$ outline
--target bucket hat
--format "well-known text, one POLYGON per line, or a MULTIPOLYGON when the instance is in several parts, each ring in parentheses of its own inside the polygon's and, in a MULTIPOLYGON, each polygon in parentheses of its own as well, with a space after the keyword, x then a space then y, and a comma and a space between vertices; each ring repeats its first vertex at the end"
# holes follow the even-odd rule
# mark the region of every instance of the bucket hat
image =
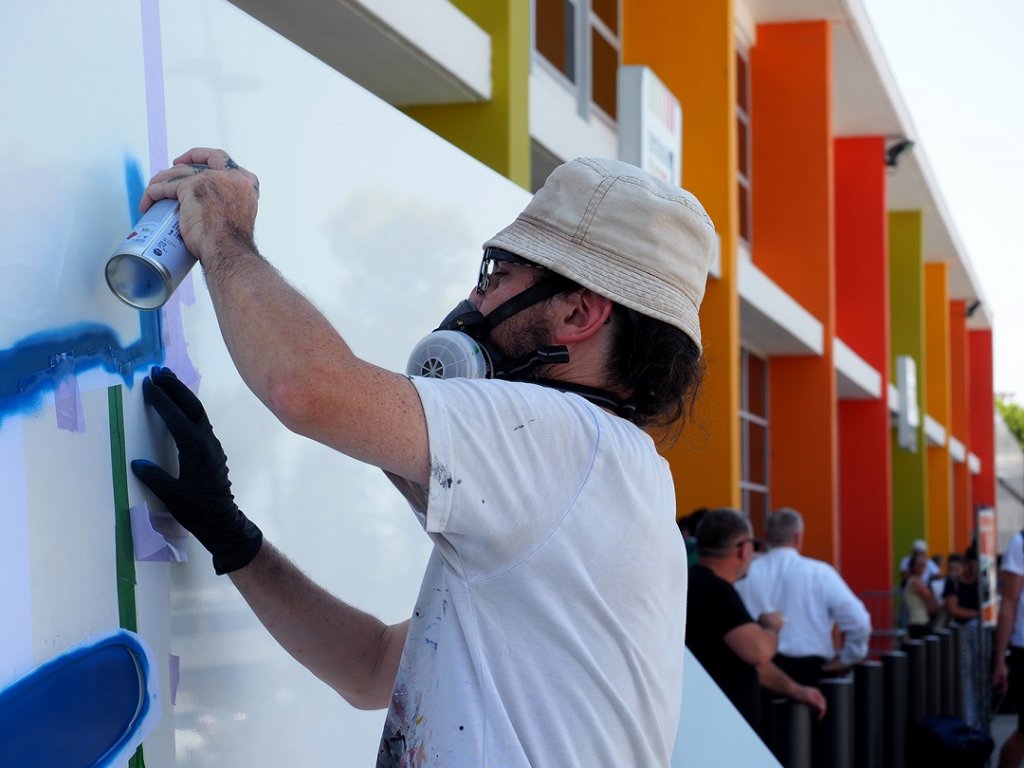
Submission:
POLYGON ((633 165, 621 161, 593 158, 578 158, 556 168, 516 220, 485 243, 483 248, 498 247, 545 267, 617 303, 682 330, 701 348, 701 334, 698 313, 717 239, 713 223, 696 197, 679 187, 663 181, 633 165))

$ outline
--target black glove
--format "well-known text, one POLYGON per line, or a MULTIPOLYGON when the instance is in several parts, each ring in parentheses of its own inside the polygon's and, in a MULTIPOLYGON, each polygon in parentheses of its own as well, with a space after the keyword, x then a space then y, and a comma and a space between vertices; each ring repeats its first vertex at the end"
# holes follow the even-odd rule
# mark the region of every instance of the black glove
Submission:
POLYGON ((226 456, 200 401, 168 368, 154 368, 143 384, 144 399, 163 419, 177 446, 179 463, 179 478, 175 478, 158 466, 146 460, 131 461, 132 471, 165 505, 177 521, 193 534, 213 556, 213 564, 217 574, 223 574, 243 568, 256 556, 262 544, 262 531, 236 507, 230 488, 226 456))

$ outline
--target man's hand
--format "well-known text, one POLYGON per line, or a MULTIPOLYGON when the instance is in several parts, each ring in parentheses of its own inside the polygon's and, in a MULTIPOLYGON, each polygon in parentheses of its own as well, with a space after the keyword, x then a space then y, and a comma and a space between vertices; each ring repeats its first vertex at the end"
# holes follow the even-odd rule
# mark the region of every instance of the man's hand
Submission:
POLYGON ((992 686, 1000 693, 1005 693, 1008 687, 1009 673, 1005 655, 995 657, 993 664, 992 686))
POLYGON ((762 613, 758 618, 758 623, 764 628, 776 633, 780 633, 784 623, 784 617, 779 611, 762 613))
POLYGON ((843 664, 839 657, 837 657, 822 665, 822 672, 831 675, 838 676, 842 676, 846 674, 850 671, 850 667, 843 664))
POLYGON ((140 207, 144 213, 157 199, 177 198, 180 204, 180 230, 186 246, 208 269, 210 262, 233 244, 253 248, 253 234, 259 195, 259 181, 255 175, 236 164, 225 150, 194 148, 174 160, 172 167, 154 175, 144 193, 140 207))
POLYGON ((819 689, 807 686, 799 686, 793 697, 796 701, 806 703, 815 711, 817 719, 820 720, 824 718, 827 711, 827 703, 825 698, 819 689))
POLYGON ((213 556, 216 574, 228 573, 244 567, 256 556, 262 544, 262 532, 235 505, 231 491, 226 457, 199 399, 167 368, 154 368, 150 377, 143 381, 143 398, 162 418, 175 441, 178 451, 179 477, 175 478, 152 462, 137 459, 131 463, 132 471, 165 505, 178 522, 191 532, 213 556))

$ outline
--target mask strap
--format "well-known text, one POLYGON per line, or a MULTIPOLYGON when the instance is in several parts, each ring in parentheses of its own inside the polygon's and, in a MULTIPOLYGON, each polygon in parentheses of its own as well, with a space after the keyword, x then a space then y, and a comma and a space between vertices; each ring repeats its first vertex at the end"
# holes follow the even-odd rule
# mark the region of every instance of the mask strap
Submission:
POLYGON ((632 422, 636 412, 636 405, 628 400, 622 400, 604 390, 568 382, 549 379, 541 379, 530 382, 543 386, 565 392, 577 394, 597 406, 609 409, 618 416, 632 422))
POLYGON ((555 281, 544 281, 527 289, 512 297, 489 313, 486 317, 487 325, 492 329, 512 316, 525 309, 565 291, 565 287, 560 285, 555 281))

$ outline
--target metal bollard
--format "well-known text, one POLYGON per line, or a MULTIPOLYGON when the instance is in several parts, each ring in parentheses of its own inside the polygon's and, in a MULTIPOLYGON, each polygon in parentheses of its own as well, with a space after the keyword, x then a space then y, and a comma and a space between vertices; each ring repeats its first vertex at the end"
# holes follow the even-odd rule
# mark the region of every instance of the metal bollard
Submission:
POLYGON ((882 654, 883 678, 883 764, 888 768, 905 768, 905 759, 907 722, 907 655, 899 650, 882 654))
POLYGON ((923 640, 906 640, 902 647, 907 656, 907 725, 910 729, 918 722, 926 717, 927 706, 925 645, 923 640))
POLYGON ((924 638, 925 650, 925 686, 926 694, 925 703, 926 717, 932 717, 941 714, 941 675, 942 671, 940 641, 936 635, 929 635, 924 638))
POLYGON ((787 699, 774 699, 772 704, 770 749, 784 768, 812 768, 811 733, 812 714, 808 705, 787 699))
POLYGON ((887 714, 884 709, 883 686, 884 671, 882 662, 874 661, 866 661, 854 667, 854 765, 858 768, 883 768, 883 723, 887 714))
POLYGON ((961 647, 962 641, 961 637, 962 629, 960 625, 956 624, 951 624, 948 628, 950 629, 952 642, 954 693, 954 701, 953 716, 962 718, 966 715, 963 709, 963 682, 962 677, 963 667, 961 655, 961 647))
POLYGON ((953 633, 948 629, 944 628, 936 631, 940 644, 941 671, 940 692, 940 714, 946 716, 954 716, 956 709, 955 686, 955 671, 953 661, 953 633))
POLYGON ((853 757, 854 699, 853 681, 848 678, 830 678, 821 680, 818 686, 827 701, 827 710, 825 718, 820 722, 813 739, 812 751, 815 766, 830 766, 830 768, 853 768, 853 757))

